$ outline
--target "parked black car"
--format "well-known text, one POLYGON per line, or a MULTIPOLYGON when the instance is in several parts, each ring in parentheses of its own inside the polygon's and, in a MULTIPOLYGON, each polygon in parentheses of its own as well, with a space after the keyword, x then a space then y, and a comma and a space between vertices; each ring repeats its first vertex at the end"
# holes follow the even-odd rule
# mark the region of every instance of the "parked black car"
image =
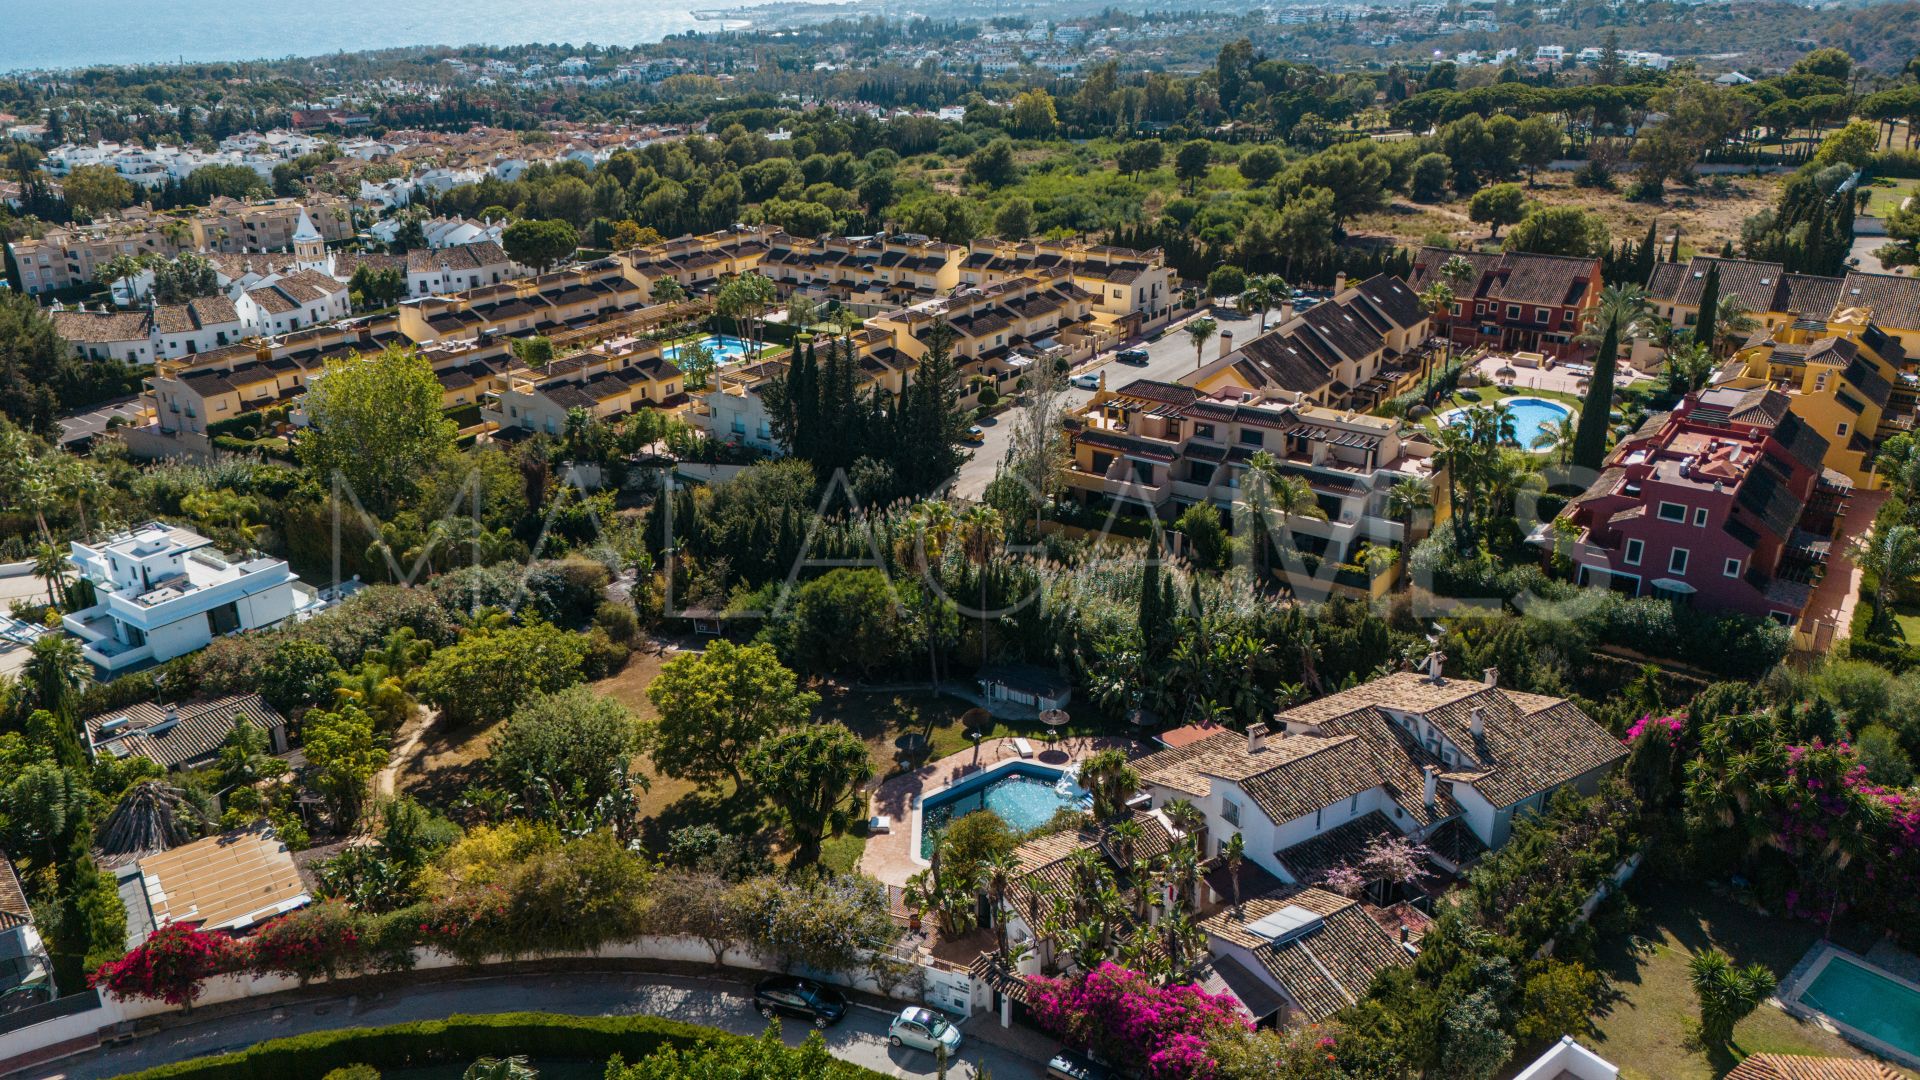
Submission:
POLYGON ((1083 1055, 1074 1051, 1063 1049, 1048 1062, 1045 1074, 1050 1080, 1117 1080, 1118 1074, 1105 1066, 1094 1063, 1083 1055))
POLYGON ((1137 348, 1120 351, 1115 358, 1120 362, 1138 366, 1146 365, 1150 359, 1150 355, 1147 350, 1137 348))
POLYGON ((777 1015, 791 1016, 807 1020, 817 1028, 825 1028, 845 1017, 848 1007, 847 1000, 838 990, 811 980, 795 977, 773 977, 762 981, 756 986, 754 996, 756 1008, 763 1017, 771 1018, 777 1015))

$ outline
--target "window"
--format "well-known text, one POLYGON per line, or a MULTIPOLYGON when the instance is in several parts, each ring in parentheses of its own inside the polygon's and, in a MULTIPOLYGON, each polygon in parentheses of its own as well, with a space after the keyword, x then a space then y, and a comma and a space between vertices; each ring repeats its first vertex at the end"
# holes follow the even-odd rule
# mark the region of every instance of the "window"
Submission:
POLYGON ((1452 316, 1457 317, 1462 314, 1462 305, 1456 302, 1450 306, 1450 312, 1452 316))
POLYGON ((1704 507, 1700 507, 1694 509, 1693 522, 1694 527, 1705 527, 1708 521, 1709 513, 1708 509, 1704 507))
POLYGON ((1513 319, 1519 319, 1521 316, 1521 309, 1519 305, 1507 305, 1507 317, 1513 319))
POLYGON ((1686 519, 1686 507, 1680 504, 1666 502, 1662 501, 1659 506, 1657 513, 1660 520, 1671 522, 1684 523, 1686 519))
POLYGON ((1742 569, 1742 560, 1737 558, 1729 558, 1725 560, 1723 571, 1724 576, 1730 578, 1737 578, 1741 575, 1742 569))
POLYGON ((1684 576, 1687 570, 1690 551, 1684 548, 1675 547, 1670 554, 1668 571, 1673 574, 1684 576))
POLYGON ((1543 323, 1549 322, 1551 317, 1549 309, 1542 307, 1536 309, 1536 321, 1543 323))
POLYGON ((1222 806, 1221 813, 1222 819, 1229 824, 1240 825, 1240 809, 1237 803, 1223 796, 1221 802, 1222 806))
POLYGON ((1264 442, 1263 432, 1255 429, 1241 429, 1239 436, 1239 440, 1242 444, 1254 446, 1262 446, 1264 442))
POLYGON ((1837 426, 1837 435, 1840 437, 1846 437, 1849 433, 1849 424, 1846 422, 1840 422, 1837 426))
POLYGON ((1628 565, 1639 565, 1643 554, 1644 542, 1637 538, 1628 540, 1626 544, 1624 560, 1628 565))
POLYGON ((1193 434, 1195 438, 1211 439, 1215 439, 1215 428, 1213 424, 1207 423, 1196 423, 1193 434))

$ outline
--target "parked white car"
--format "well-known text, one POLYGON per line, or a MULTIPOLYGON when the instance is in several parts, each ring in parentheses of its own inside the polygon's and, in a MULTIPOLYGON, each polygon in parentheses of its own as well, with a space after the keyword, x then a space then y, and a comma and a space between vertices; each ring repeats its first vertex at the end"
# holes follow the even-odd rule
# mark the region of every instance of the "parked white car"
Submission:
POLYGON ((938 1047, 945 1046, 949 1062, 954 1059, 963 1037, 957 1027, 934 1011, 921 1007, 907 1007, 891 1023, 889 1029, 889 1044, 895 1047, 906 1046, 935 1053, 938 1047))

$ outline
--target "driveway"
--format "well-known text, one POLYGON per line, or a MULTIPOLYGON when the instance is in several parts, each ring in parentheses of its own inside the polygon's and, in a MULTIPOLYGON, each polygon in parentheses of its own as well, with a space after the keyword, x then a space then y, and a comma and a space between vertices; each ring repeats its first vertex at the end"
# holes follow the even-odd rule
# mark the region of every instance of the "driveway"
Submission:
MULTIPOLYGON (((191 1058, 236 1051, 262 1041, 335 1028, 380 1026, 449 1016, 533 1010, 583 1016, 652 1015, 757 1036, 767 1025, 752 1008, 746 985, 721 979, 637 973, 573 973, 478 978, 360 996, 291 1002, 282 1007, 218 1016, 168 1029, 111 1050, 96 1050, 55 1064, 41 1076, 99 1080, 191 1058)), ((844 1021, 824 1033, 834 1056, 894 1077, 935 1077, 938 1069, 931 1053, 887 1045, 888 1012, 858 1004, 844 1021)), ((970 1037, 947 1073, 955 1079, 977 1077, 983 1067, 1002 1080, 1038 1075, 1042 1061, 972 1036, 986 1026, 1001 1043, 996 1017, 981 1012, 962 1026, 970 1037)), ((811 1030, 798 1020, 783 1022, 785 1041, 797 1045, 811 1030)))
MULTIPOLYGON (((1117 389, 1139 378, 1173 383, 1196 369, 1196 352, 1181 323, 1156 340, 1141 346, 1150 354, 1145 365, 1119 363, 1110 352, 1073 370, 1075 376, 1087 373, 1106 376, 1110 389, 1117 389)), ((959 468, 951 493, 963 499, 979 499, 1000 465, 1008 459, 1014 430, 1024 407, 1014 406, 982 424, 984 441, 972 449, 972 457, 959 468)), ((1258 319, 1223 309, 1209 313, 1218 322, 1220 329, 1233 332, 1237 348, 1257 335, 1258 319)), ((1091 399, 1094 391, 1069 385, 1065 393, 1068 408, 1078 408, 1091 399)), ((1208 362, 1219 357, 1219 337, 1209 341, 1201 353, 1208 362)), ((1268 313, 1269 330, 1279 322, 1278 311, 1268 313)))

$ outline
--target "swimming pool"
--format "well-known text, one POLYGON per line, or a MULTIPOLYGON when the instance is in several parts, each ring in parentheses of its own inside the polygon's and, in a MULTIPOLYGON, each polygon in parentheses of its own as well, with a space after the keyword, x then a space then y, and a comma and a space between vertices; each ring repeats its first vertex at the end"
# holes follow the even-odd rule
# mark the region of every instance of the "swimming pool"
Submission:
POLYGON ((1817 975, 1798 995, 1800 1005, 1819 1011, 1836 1022, 1913 1057, 1920 1057, 1920 992, 1910 985, 1834 952, 1817 975))
MULTIPOLYGON (((751 342, 731 335, 713 334, 701 339, 698 343, 705 345, 718 365, 725 366, 740 362, 752 353, 753 347, 751 342)), ((682 353, 691 343, 683 343, 664 350, 664 355, 668 360, 679 361, 682 353)))
MULTIPOLYGON (((1564 404, 1535 397, 1513 397, 1501 402, 1513 416, 1516 440, 1522 449, 1545 449, 1534 445, 1534 440, 1543 432, 1552 433, 1563 419, 1573 415, 1573 410, 1564 404)), ((1468 411, 1464 408, 1450 410, 1439 417, 1439 424, 1450 426, 1458 422, 1468 411)))
POLYGON ((1059 809, 1083 806, 1089 797, 1064 770, 1023 762, 1010 762, 926 797, 921 804, 919 858, 929 860, 940 835, 953 820, 983 810, 997 815, 1018 833, 1045 825, 1059 809))

